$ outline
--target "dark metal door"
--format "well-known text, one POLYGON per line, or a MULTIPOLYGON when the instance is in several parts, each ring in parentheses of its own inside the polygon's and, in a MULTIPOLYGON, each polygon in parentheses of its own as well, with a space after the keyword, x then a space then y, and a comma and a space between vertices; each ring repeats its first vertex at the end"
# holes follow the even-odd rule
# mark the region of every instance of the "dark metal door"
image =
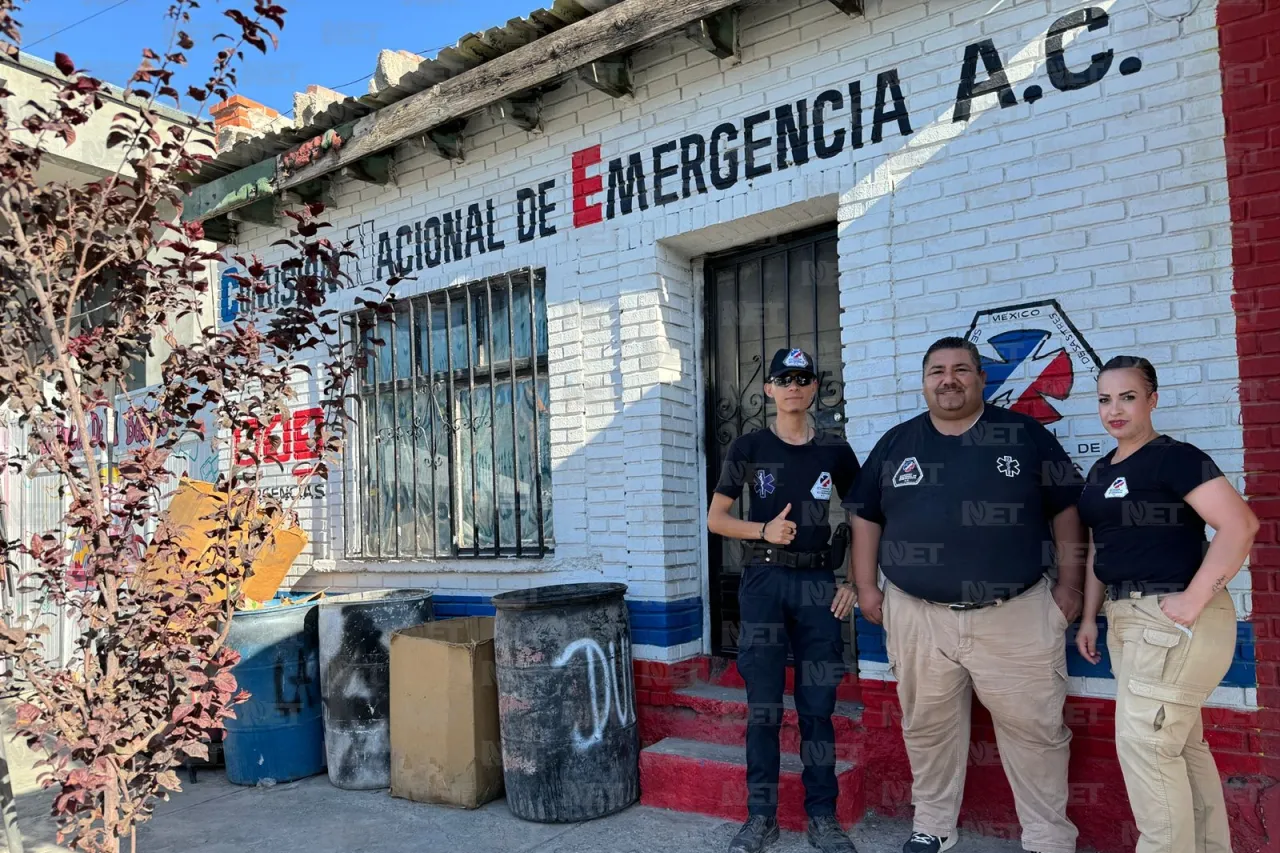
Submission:
MULTIPOLYGON (((738 436, 765 427, 774 414, 773 403, 764 393, 763 379, 773 352, 782 347, 798 347, 813 354, 819 375, 819 390, 810 413, 817 429, 844 432, 845 421, 836 227, 826 226, 820 229, 782 237, 706 260, 707 371, 707 438, 709 493, 714 489, 730 444, 738 436)), ((728 655, 736 652, 739 630, 738 588, 742 566, 742 542, 708 534, 713 654, 728 655)), ((737 517, 746 517, 751 494, 748 488, 735 505, 737 517)), ((837 523, 844 514, 833 495, 832 522, 837 523)))

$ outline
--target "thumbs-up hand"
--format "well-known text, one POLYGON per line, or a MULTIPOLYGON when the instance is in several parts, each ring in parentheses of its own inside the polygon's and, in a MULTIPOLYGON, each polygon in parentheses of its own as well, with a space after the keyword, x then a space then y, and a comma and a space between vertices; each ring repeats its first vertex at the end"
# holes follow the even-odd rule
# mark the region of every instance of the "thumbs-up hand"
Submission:
POLYGON ((766 524, 764 532, 765 539, 772 544, 781 545, 786 545, 794 540, 796 532, 796 524, 787 519, 792 505, 788 503, 780 513, 772 520, 766 524))

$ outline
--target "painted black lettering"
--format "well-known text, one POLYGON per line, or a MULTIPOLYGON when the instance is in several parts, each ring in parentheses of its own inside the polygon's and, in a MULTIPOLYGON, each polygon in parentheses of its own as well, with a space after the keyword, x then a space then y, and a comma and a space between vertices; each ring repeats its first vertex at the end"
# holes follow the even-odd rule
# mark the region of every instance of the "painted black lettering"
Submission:
POLYGON ((383 232, 379 234, 378 243, 378 251, 376 269, 376 278, 380 281, 384 279, 384 268, 388 274, 394 274, 395 266, 393 261, 389 235, 388 232, 383 232))
POLYGON ((413 271, 412 257, 406 260, 404 256, 404 249, 405 245, 412 237, 412 228, 407 224, 403 224, 397 229, 396 236, 396 263, 397 269, 400 275, 406 275, 413 271))
POLYGON ((851 148, 856 150, 864 147, 863 132, 862 95, 860 82, 856 81, 849 84, 851 123, 851 148))
POLYGON ((662 156, 676 151, 678 144, 674 140, 654 147, 652 152, 653 174, 653 189, 654 203, 658 205, 665 205, 680 199, 679 192, 664 193, 662 189, 662 180, 667 177, 674 177, 679 171, 679 166, 673 164, 669 166, 662 166, 662 156))
POLYGON ((893 120, 897 120, 900 134, 907 137, 912 131, 904 97, 902 93, 896 68, 878 74, 876 100, 871 139, 872 143, 878 143, 882 140, 883 125, 893 120), (894 107, 891 113, 884 113, 886 91, 892 95, 894 107))
POLYGON ((840 127, 833 131, 831 144, 827 142, 825 132, 825 109, 828 104, 835 111, 843 108, 843 94, 838 90, 825 90, 815 98, 813 110, 814 145, 816 155, 822 159, 829 159, 842 153, 846 139, 846 130, 840 127))
POLYGON ((966 46, 953 116, 953 122, 967 121, 970 117, 972 99, 993 93, 997 94, 1001 108, 1017 107, 1017 98, 1008 81, 1006 71, 991 38, 966 46), (980 56, 989 78, 981 83, 976 82, 977 62, 980 56))
POLYGON ((550 216, 556 208, 556 203, 547 201, 546 192, 555 187, 555 179, 542 182, 538 186, 538 206, 539 236, 548 237, 556 233, 556 226, 550 222, 550 216))
POLYGON ((443 215, 444 263, 448 263, 463 258, 463 222, 461 210, 443 215))
POLYGON ((522 243, 528 242, 534 239, 536 231, 536 222, 535 193, 533 189, 525 187, 517 191, 517 231, 518 241, 522 243))
POLYGON ((487 251, 493 251, 505 248, 505 241, 496 238, 495 213, 494 201, 489 198, 486 202, 487 251))
POLYGON ((691 195, 691 186, 690 181, 691 175, 696 181, 698 194, 704 194, 708 191, 703 171, 703 165, 706 154, 706 141, 700 134, 691 134, 681 139, 680 144, 682 152, 681 167, 682 192, 685 199, 691 195))
POLYGON ((791 164, 801 165, 809 161, 809 147, 810 141, 808 104, 804 98, 795 103, 794 113, 791 104, 781 105, 775 109, 777 156, 777 168, 780 170, 788 167, 788 149, 789 147, 791 164))
POLYGON ((647 192, 643 162, 640 153, 634 153, 629 156, 625 174, 622 159, 618 158, 610 162, 609 169, 608 191, 606 205, 606 216, 610 219, 615 218, 615 199, 622 215, 631 214, 637 192, 640 210, 648 210, 647 192))
POLYGON ((1094 6, 1063 15, 1047 31, 1045 45, 1048 71, 1052 86, 1061 91, 1070 91, 1086 87, 1100 81, 1108 71, 1113 59, 1112 49, 1092 55, 1090 65, 1081 72, 1072 72, 1067 68, 1063 54, 1062 37, 1068 32, 1081 26, 1093 31, 1107 26, 1109 19, 1105 11, 1094 6))
POLYGON ((749 180, 770 173, 772 169, 772 165, 768 163, 760 166, 756 166, 755 157, 756 151, 769 146, 770 142, 767 138, 758 140, 753 138, 753 131, 756 126, 770 120, 771 114, 767 111, 747 117, 744 121, 745 177, 749 180))
POLYGON ((433 268, 441 264, 442 260, 442 249, 441 226, 439 218, 432 216, 425 221, 424 228, 424 259, 426 267, 433 268))
POLYGON ((471 257, 471 249, 473 242, 478 248, 480 253, 484 253, 485 249, 484 236, 484 226, 483 215, 479 204, 475 203, 468 206, 467 221, 466 248, 467 257, 471 257))
POLYGON ((423 246, 422 223, 418 221, 414 223, 415 235, 414 233, 415 259, 416 269, 420 271, 423 267, 423 246))
POLYGON ((735 185, 738 179, 739 163, 737 148, 731 148, 723 152, 723 158, 728 166, 728 174, 721 173, 722 144, 732 142, 738 138, 738 130, 733 124, 725 123, 714 128, 711 136, 710 151, 710 168, 712 185, 717 189, 726 190, 735 185))

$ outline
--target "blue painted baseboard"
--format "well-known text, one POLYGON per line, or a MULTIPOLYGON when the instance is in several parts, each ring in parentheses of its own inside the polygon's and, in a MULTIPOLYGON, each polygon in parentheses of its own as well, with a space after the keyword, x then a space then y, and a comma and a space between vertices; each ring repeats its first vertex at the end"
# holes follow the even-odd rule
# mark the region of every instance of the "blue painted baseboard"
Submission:
MULTIPOLYGON (((702 635, 702 602, 699 596, 671 601, 627 600, 633 644, 671 647, 700 639, 702 635)), ((437 594, 433 596, 436 618, 443 619, 473 616, 490 616, 496 612, 489 596, 476 596, 437 594)))

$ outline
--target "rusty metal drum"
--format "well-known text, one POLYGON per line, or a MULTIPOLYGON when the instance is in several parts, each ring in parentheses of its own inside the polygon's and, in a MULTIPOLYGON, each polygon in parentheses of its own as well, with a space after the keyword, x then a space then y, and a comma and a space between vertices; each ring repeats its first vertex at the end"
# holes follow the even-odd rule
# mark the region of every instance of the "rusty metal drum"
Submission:
POLYGON ((625 601, 626 585, 618 582, 552 585, 495 595, 495 657, 504 781, 508 809, 521 819, 547 823, 574 822, 607 816, 633 804, 639 799, 639 735, 636 712, 629 617, 625 601))
POLYGON ((338 595, 327 598, 320 603, 319 630, 320 685, 324 712, 324 731, 329 781, 338 788, 361 790, 390 787, 390 642, 393 632, 434 620, 432 591, 421 589, 393 589, 338 595))

